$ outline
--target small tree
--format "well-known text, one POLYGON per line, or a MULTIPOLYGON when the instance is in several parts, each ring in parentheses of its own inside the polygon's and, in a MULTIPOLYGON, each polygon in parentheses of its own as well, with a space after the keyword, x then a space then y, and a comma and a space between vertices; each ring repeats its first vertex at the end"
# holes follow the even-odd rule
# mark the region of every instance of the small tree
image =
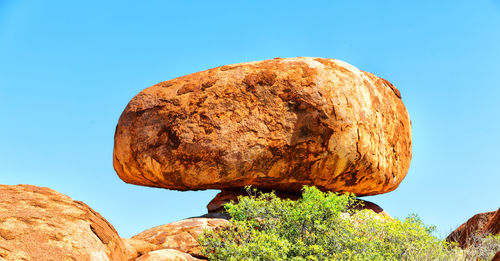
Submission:
POLYGON ((279 199, 274 193, 259 193, 254 189, 249 191, 250 197, 240 197, 238 204, 230 203, 224 207, 231 216, 230 226, 212 231, 206 231, 199 240, 205 254, 212 260, 466 260, 461 250, 443 240, 438 239, 432 235, 433 228, 425 226, 415 214, 402 221, 384 218, 368 210, 358 211, 353 208, 357 202, 355 196, 351 194, 340 195, 322 192, 314 187, 304 187, 301 199, 296 201, 279 199))

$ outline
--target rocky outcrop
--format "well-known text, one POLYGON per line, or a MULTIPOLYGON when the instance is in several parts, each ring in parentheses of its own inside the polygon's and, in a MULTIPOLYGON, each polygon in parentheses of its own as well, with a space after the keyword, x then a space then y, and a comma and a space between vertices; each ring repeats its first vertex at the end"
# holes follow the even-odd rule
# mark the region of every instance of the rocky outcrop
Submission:
POLYGON ((193 257, 190 255, 179 251, 174 249, 161 249, 159 250, 153 251, 146 254, 135 260, 138 261, 191 261, 202 260, 193 257))
POLYGON ((26 185, 0 185, 0 260, 122 260, 126 260, 125 254, 125 248, 115 229, 99 214, 82 202, 73 200, 67 196, 48 188, 26 185))
POLYGON ((228 225, 228 221, 224 219, 212 218, 191 218, 189 219, 183 220, 155 227, 142 232, 132 237, 132 239, 145 241, 157 246, 156 249, 174 249, 191 255, 195 257, 203 257, 200 246, 198 242, 198 238, 204 231, 204 229, 212 229, 228 225))
POLYGON ((144 255, 147 253, 157 249, 158 248, 157 246, 146 241, 135 239, 122 238, 122 240, 125 246, 126 250, 127 259, 130 260, 136 260, 137 257, 144 255))
POLYGON ((483 230, 484 232, 489 233, 495 235, 500 234, 500 207, 495 213, 489 220, 489 221, 486 225, 483 230))
POLYGON ((332 59, 302 58, 277 59, 223 66, 163 82, 144 90, 131 100, 121 116, 115 134, 114 167, 120 178, 127 183, 180 190, 219 189, 241 188, 248 184, 258 188, 286 192, 299 193, 303 185, 313 185, 323 190, 354 193, 359 196, 380 194, 394 190, 406 175, 411 160, 411 126, 409 117, 398 90, 389 82, 370 73, 362 71, 342 61, 332 59))
POLYGON ((480 238, 485 236, 491 234, 495 235, 500 234, 500 208, 496 211, 486 212, 477 214, 472 217, 466 222, 460 226, 449 235, 446 240, 450 242, 457 242, 461 248, 465 248, 472 244, 475 244, 480 238))

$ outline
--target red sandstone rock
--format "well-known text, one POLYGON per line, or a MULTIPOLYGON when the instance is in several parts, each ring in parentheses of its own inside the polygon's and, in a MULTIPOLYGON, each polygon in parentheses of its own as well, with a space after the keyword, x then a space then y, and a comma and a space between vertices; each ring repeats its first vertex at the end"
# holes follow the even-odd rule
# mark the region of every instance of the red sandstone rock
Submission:
POLYGON ((500 261, 500 251, 498 251, 492 259, 491 261, 500 261))
POLYGON ((342 192, 352 192, 359 196, 380 194, 394 190, 406 175, 411 160, 411 126, 409 117, 398 90, 389 82, 370 73, 364 72, 338 59, 302 58, 277 59, 224 66, 188 75, 160 83, 144 90, 131 100, 121 116, 115 134, 114 167, 120 178, 127 183, 180 190, 219 189, 241 188, 248 184, 258 188, 298 193, 304 185, 314 185, 323 190, 342 192))
POLYGON ((500 234, 500 207, 495 213, 489 220, 489 221, 486 225, 483 230, 483 232, 488 233, 495 235, 500 234))
POLYGON ((449 235, 445 240, 452 242, 457 242, 461 248, 465 248, 474 243, 481 237, 491 234, 496 235, 500 233, 500 208, 496 211, 481 213, 477 214, 472 217, 466 222, 460 226, 449 235))
POLYGON ((136 258, 154 250, 158 249, 158 247, 157 246, 146 241, 136 239, 132 239, 122 238, 122 240, 125 246, 128 260, 136 260, 136 258))
POLYGON ((39 261, 48 260, 126 260, 125 253, 125 248, 115 229, 100 215, 85 204, 48 188, 25 185, 12 186, 8 185, 0 185, 0 260, 35 260, 39 261))
POLYGON ((150 252, 136 259, 136 261, 191 261, 202 260, 193 257, 190 255, 179 251, 174 249, 160 249, 162 250, 158 250, 150 252))
POLYGON ((212 218, 191 218, 189 219, 183 220, 155 227, 142 232, 132 237, 132 239, 136 239, 146 241, 157 246, 157 249, 174 249, 191 255, 195 257, 204 257, 201 253, 201 248, 197 241, 199 236, 203 233, 204 229, 211 229, 228 225, 228 221, 224 219, 212 218))

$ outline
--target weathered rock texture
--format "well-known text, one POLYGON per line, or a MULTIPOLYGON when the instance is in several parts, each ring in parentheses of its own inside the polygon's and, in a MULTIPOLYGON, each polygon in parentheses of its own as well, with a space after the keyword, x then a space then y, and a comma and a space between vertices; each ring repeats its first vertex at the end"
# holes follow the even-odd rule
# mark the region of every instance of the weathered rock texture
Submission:
POLYGON ((136 259, 136 261, 189 261, 202 260, 192 257, 191 255, 172 249, 160 249, 162 250, 158 250, 150 252, 136 259))
POLYGON ((484 232, 489 233, 495 235, 500 234, 500 207, 490 219, 489 221, 486 225, 483 230, 484 232))
POLYGON ((159 248, 155 245, 146 241, 135 239, 122 238, 122 240, 125 246, 126 250, 126 255, 128 260, 136 260, 136 258, 154 250, 158 249, 159 248))
POLYGON ((291 192, 299 192, 303 185, 314 185, 323 190, 342 192, 348 191, 360 195, 373 195, 393 191, 406 175, 411 160, 411 126, 409 117, 398 90, 389 82, 370 73, 365 72, 339 60, 318 58, 287 58, 223 66, 163 82, 144 90, 131 100, 121 116, 115 134, 114 167, 121 179, 128 183, 179 190, 220 189, 237 188, 249 185, 263 189, 291 192))
POLYGON ((25 185, 12 186, 8 185, 0 185, 0 259, 13 260, 126 260, 124 253, 125 248, 115 229, 101 216, 85 204, 48 188, 25 185))
POLYGON ((132 239, 145 241, 157 246, 157 249, 174 249, 191 255, 195 257, 204 257, 201 253, 201 248, 197 240, 199 236, 203 233, 204 229, 211 229, 228 225, 228 221, 224 219, 210 218, 192 218, 183 220, 155 227, 142 232, 132 237, 132 239))
POLYGON ((466 222, 460 226, 449 235, 446 239, 448 241, 457 242, 461 248, 465 248, 472 244, 476 243, 478 239, 487 235, 491 234, 495 235, 500 234, 500 208, 496 211, 481 213, 477 214, 472 217, 466 222))

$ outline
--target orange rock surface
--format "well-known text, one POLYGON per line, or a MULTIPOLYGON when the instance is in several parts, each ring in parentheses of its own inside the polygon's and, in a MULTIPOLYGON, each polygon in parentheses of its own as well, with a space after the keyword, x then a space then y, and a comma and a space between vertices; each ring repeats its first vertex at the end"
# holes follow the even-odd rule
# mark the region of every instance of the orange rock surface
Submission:
POLYGON ((461 248, 465 248, 472 244, 476 243, 479 238, 491 234, 495 235, 500 234, 500 208, 496 211, 494 211, 476 214, 452 232, 446 239, 448 241, 457 242, 461 248))
POLYGON ((201 248, 197 240, 199 236, 203 233, 204 229, 211 229, 228 225, 228 221, 224 219, 212 218, 191 218, 155 227, 142 232, 132 237, 132 239, 145 241, 157 246, 157 249, 174 249, 191 255, 195 257, 204 257, 201 253, 201 248))
POLYGON ((179 251, 174 249, 159 249, 161 250, 156 250, 143 255, 136 259, 136 261, 190 261, 203 260, 201 259, 195 258, 188 254, 179 251))
POLYGON ((157 246, 146 241, 135 239, 126 238, 122 238, 122 240, 125 246, 128 260, 136 260, 137 257, 142 256, 149 252, 150 252, 155 250, 159 248, 157 246))
POLYGON ((180 190, 221 189, 241 188, 247 184, 258 188, 287 192, 299 192, 303 185, 314 185, 323 190, 342 192, 352 192, 359 196, 385 193, 396 189, 407 173, 411 157, 411 123, 399 91, 389 82, 370 73, 362 71, 342 61, 331 59, 299 57, 229 65, 195 73, 157 84, 144 90, 132 99, 122 114, 116 129, 114 152, 114 167, 120 178, 127 183, 180 190))
POLYGON ((29 185, 0 185, 0 260, 35 260, 39 261, 54 260, 126 260, 123 243, 112 225, 96 212, 82 202, 73 200, 69 197, 51 189, 29 185))

